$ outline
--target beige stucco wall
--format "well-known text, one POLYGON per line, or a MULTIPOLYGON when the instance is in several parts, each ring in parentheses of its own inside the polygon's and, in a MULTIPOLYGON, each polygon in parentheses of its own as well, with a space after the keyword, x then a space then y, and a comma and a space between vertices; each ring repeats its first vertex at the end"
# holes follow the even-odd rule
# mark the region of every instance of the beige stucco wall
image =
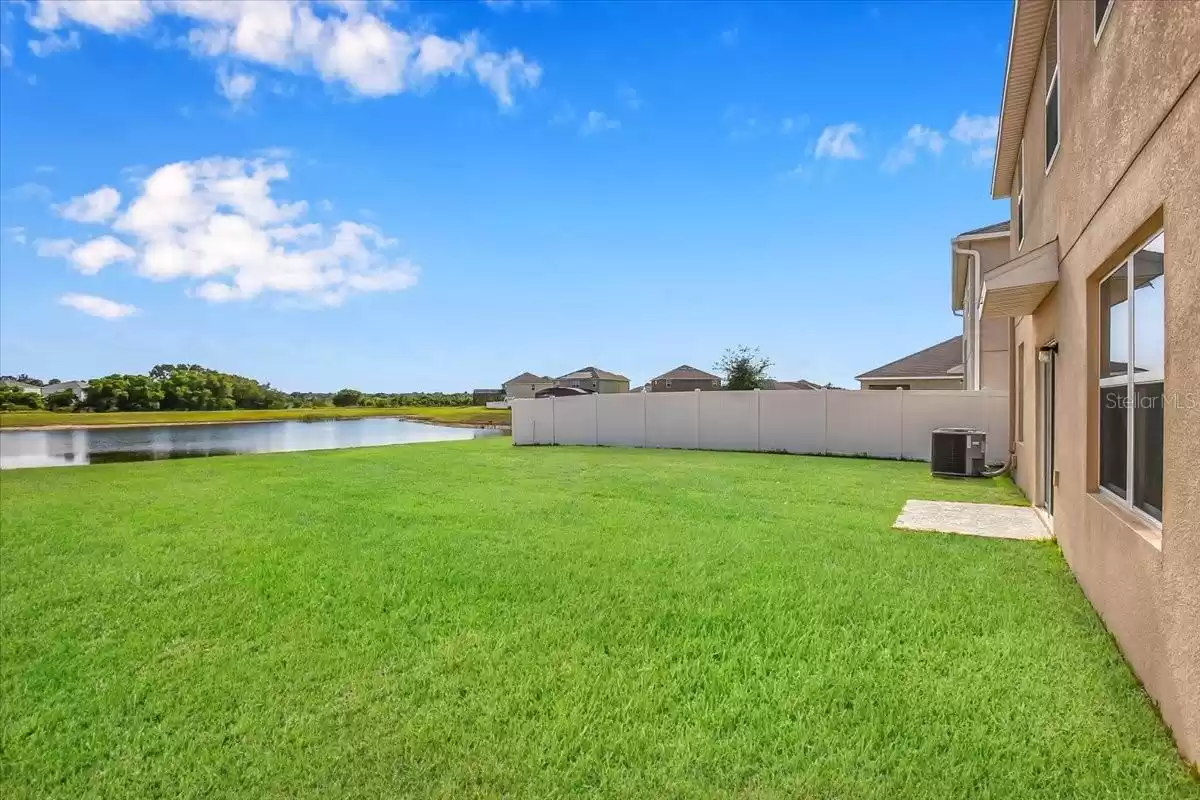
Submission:
POLYGON ((1057 366, 1056 467, 1059 474, 1054 521, 1055 534, 1084 591, 1113 634, 1189 760, 1200 763, 1200 445, 1200 275, 1200 4, 1131 1, 1115 3, 1101 40, 1094 46, 1090 3, 1061 3, 1062 147, 1048 175, 1044 175, 1044 75, 1038 71, 1026 123, 1026 239, 1021 253, 1059 237, 1060 283, 1033 315, 1017 321, 1017 343, 1024 343, 1024 426, 1018 446, 1017 484, 1037 503, 1045 496, 1038 476, 1037 347, 1053 337, 1060 343, 1057 366), (1166 394, 1179 401, 1165 408, 1164 517, 1161 532, 1098 493, 1098 280, 1159 226, 1166 230, 1166 394))
POLYGON ((873 389, 894 389, 899 385, 904 385, 913 390, 963 390, 963 383, 961 379, 955 378, 945 379, 922 379, 918 380, 892 379, 872 379, 860 380, 860 388, 864 390, 873 389))
POLYGON ((533 398, 537 392, 554 386, 554 381, 540 381, 538 382, 515 382, 505 383, 503 387, 506 397, 510 399, 523 398, 533 398))
MULTIPOLYGON (((974 373, 976 357, 980 362, 979 388, 1007 391, 1009 378, 1008 356, 1009 338, 1009 321, 1005 319, 984 317, 976 321, 982 281, 977 281, 973 269, 967 272, 966 290, 969 301, 964 303, 963 313, 964 369, 965 382, 961 388, 969 388, 974 373), (980 337, 978 352, 974 346, 976 336, 980 337)), ((957 241, 959 247, 979 252, 982 271, 981 278, 986 279, 987 273, 1011 259, 1009 239, 965 239, 960 237, 957 241)), ((966 256, 956 256, 964 266, 968 264, 966 256)))

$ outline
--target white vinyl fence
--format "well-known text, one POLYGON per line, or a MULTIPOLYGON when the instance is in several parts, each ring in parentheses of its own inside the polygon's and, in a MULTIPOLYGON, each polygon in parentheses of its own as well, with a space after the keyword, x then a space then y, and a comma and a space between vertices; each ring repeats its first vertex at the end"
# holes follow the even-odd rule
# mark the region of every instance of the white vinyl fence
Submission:
POLYGON ((784 452, 803 454, 865 455, 882 458, 929 460, 931 431, 941 427, 970 427, 987 432, 986 460, 990 463, 1004 462, 1008 454, 1008 394, 999 391, 841 390, 817 391, 774 390, 770 391, 702 391, 671 393, 602 394, 511 401, 513 437, 515 445, 600 445, 692 449, 784 452))

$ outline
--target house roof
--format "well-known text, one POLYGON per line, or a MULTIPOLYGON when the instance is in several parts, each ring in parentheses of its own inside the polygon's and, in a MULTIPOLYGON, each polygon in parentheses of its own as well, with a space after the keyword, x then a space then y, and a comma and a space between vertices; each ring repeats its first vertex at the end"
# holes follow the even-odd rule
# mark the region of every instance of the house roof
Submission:
POLYGON ((652 379, 653 380, 662 380, 673 379, 671 380, 696 379, 719 380, 719 376, 685 364, 677 367, 652 379))
POLYGON ((778 390, 821 390, 826 387, 804 379, 800 379, 795 381, 774 381, 774 388, 778 390))
POLYGON ((512 383, 539 382, 552 382, 553 379, 547 376, 539 376, 529 372, 525 372, 504 382, 504 386, 512 383))
POLYGON ((573 379, 615 380, 628 381, 628 378, 619 374, 605 371, 592 366, 588 366, 559 377, 558 380, 573 379))
POLYGON ((993 200, 1010 196, 1029 102, 1034 91, 1033 83, 1041 60, 1043 42, 1050 16, 1052 0, 1017 0, 1014 5, 993 168, 991 191, 993 200))
POLYGON ((962 336, 960 335, 856 376, 855 380, 897 378, 952 378, 962 376, 962 336))
POLYGON ((1004 220, 1002 221, 960 233, 956 238, 967 238, 996 233, 1006 233, 1010 231, 1010 220, 1004 220))

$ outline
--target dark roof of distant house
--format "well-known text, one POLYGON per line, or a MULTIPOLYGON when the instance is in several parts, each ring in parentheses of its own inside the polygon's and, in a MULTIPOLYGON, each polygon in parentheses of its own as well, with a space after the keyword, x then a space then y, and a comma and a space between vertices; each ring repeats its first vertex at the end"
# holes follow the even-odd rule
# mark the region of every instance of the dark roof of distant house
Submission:
POLYGON ((538 382, 546 382, 554 380, 546 376, 538 376, 529 372, 525 372, 505 382, 505 385, 513 383, 538 382))
POLYGON ((719 376, 704 371, 689 365, 683 364, 651 380, 680 380, 691 379, 720 380, 719 376))
POLYGON ((588 366, 562 376, 557 380, 574 379, 617 380, 624 381, 628 381, 628 378, 619 374, 605 371, 592 366, 588 366))
POLYGON ((995 233, 1010 232, 1010 221, 1006 220, 960 233, 957 238, 968 237, 995 233))
POLYGON ((919 378, 960 377, 962 370, 962 336, 956 336, 930 347, 856 376, 856 380, 888 378, 919 378))
POLYGON ((804 379, 800 379, 795 381, 774 381, 774 388, 778 390, 821 390, 826 387, 804 379))
POLYGON ((577 387, 549 387, 540 390, 535 393, 535 398, 572 396, 594 394, 593 390, 577 387))

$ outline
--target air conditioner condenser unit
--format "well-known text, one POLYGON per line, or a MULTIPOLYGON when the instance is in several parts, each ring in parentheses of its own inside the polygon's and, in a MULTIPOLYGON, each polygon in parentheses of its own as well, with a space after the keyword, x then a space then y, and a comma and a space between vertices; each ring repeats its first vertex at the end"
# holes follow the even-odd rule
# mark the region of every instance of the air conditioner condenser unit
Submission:
POLYGON ((982 475, 985 465, 986 432, 968 428, 939 428, 932 431, 931 452, 931 471, 933 475, 960 477, 978 477, 982 475))

